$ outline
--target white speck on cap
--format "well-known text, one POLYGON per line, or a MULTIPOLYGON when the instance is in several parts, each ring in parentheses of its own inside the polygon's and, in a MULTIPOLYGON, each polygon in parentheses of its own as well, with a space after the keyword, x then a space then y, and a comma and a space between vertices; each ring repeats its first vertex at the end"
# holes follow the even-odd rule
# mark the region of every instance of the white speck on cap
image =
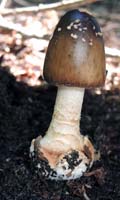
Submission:
POLYGON ((67 29, 70 30, 71 30, 71 26, 67 26, 67 29))
POLYGON ((59 26, 57 30, 59 31, 58 32, 62 30, 61 26, 60 28, 59 26))
POLYGON ((91 42, 90 40, 89 45, 92 46, 93 44, 92 40, 91 42))
POLYGON ((79 38, 78 37, 78 35, 71 33, 71 37, 75 39, 79 38))
POLYGON ((83 40, 81 41, 86 42, 86 39, 84 38, 81 39, 83 40))
POLYGON ((96 32, 96 36, 102 36, 102 33, 100 32, 96 32))
POLYGON ((77 19, 73 22, 79 23, 80 21, 80 19, 77 19))
POLYGON ((72 26, 76 29, 78 29, 78 26, 79 25, 75 24, 72 26))
POLYGON ((83 27, 83 30, 87 30, 87 27, 83 27))
POLYGON ((82 28, 77 29, 80 31, 82 31, 82 28))

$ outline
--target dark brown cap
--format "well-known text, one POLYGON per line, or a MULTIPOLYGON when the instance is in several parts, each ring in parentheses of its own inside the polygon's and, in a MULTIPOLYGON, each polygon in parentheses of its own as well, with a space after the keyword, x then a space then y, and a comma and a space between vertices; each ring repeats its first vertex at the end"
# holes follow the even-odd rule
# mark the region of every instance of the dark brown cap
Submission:
POLYGON ((85 12, 81 12, 77 10, 73 10, 66 13, 60 20, 55 30, 52 38, 50 41, 47 52, 44 65, 44 76, 46 81, 51 84, 59 85, 63 84, 64 85, 80 87, 92 87, 103 86, 105 79, 105 58, 104 43, 101 31, 99 25, 96 20, 93 16, 85 12))

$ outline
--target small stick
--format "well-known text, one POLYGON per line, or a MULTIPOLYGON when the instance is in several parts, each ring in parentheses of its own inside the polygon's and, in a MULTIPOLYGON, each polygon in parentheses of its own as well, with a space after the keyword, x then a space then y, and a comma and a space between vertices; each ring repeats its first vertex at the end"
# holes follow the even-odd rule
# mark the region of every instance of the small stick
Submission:
POLYGON ((70 0, 68 1, 64 0, 61 2, 53 3, 45 5, 44 4, 40 4, 37 6, 26 7, 22 8, 8 9, 2 9, 0 10, 0 14, 5 15, 14 14, 25 13, 36 12, 34 13, 41 11, 45 11, 53 9, 58 10, 68 9, 72 8, 72 9, 77 7, 80 6, 84 6, 84 5, 100 1, 102 0, 70 0))
POLYGON ((12 23, 14 22, 9 22, 5 19, 2 17, 0 17, 0 28, 8 30, 15 31, 19 33, 25 38, 34 38, 32 37, 41 39, 42 38, 43 40, 43 36, 40 36, 40 35, 36 33, 34 34, 27 30, 27 28, 23 27, 20 23, 19 25, 17 24, 12 23))
POLYGON ((0 4, 0 9, 4 9, 6 5, 8 0, 2 0, 0 4))
POLYGON ((120 50, 119 50, 115 48, 113 48, 105 47, 105 52, 107 56, 111 57, 115 57, 120 58, 120 50))

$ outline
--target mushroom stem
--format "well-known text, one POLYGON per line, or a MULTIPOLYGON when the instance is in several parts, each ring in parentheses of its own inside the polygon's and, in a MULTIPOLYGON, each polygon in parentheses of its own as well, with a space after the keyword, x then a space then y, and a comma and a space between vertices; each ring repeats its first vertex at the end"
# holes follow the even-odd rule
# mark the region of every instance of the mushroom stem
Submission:
POLYGON ((32 141, 30 151, 31 155, 35 155, 37 163, 39 168, 45 167, 44 172, 46 176, 52 179, 65 179, 63 180, 79 178, 93 163, 94 159, 94 148, 93 146, 87 137, 80 134, 80 122, 81 112, 84 94, 84 88, 71 87, 63 86, 59 86, 55 105, 52 119, 49 127, 44 137, 39 136, 34 140, 32 141))
POLYGON ((59 86, 55 105, 52 119, 50 125, 46 134, 45 137, 41 139, 41 146, 45 148, 45 146, 51 150, 61 152, 61 150, 65 152, 71 149, 76 149, 77 147, 80 148, 80 144, 83 137, 80 133, 80 129, 79 122, 80 124, 81 111, 83 102, 84 92, 84 88, 71 87, 63 86, 59 86))

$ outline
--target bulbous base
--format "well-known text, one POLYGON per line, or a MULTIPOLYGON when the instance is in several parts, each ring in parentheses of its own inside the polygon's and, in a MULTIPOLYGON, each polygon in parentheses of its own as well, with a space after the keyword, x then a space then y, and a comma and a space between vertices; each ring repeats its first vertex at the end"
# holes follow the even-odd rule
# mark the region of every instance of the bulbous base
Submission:
POLYGON ((48 179, 63 180, 67 180, 80 178, 92 165, 94 160, 94 149, 91 143, 87 137, 86 136, 84 142, 83 146, 83 150, 76 149, 72 149, 67 152, 61 153, 58 154, 54 152, 50 152, 46 149, 43 149, 40 144, 41 136, 39 136, 39 137, 33 140, 31 144, 30 151, 30 156, 32 160, 37 172, 40 175, 38 176, 44 177, 48 179))

